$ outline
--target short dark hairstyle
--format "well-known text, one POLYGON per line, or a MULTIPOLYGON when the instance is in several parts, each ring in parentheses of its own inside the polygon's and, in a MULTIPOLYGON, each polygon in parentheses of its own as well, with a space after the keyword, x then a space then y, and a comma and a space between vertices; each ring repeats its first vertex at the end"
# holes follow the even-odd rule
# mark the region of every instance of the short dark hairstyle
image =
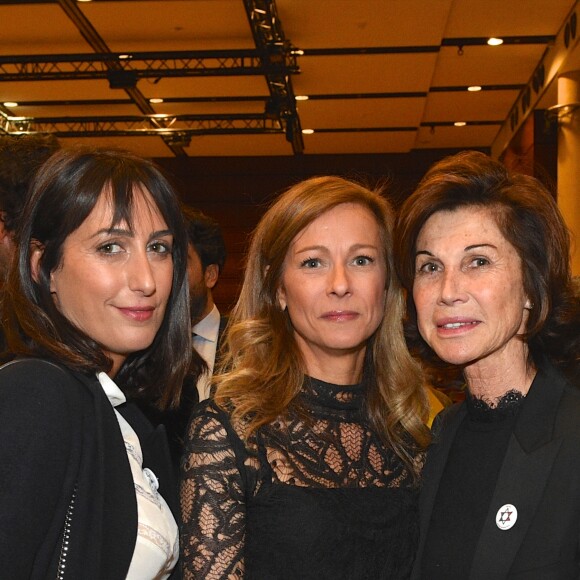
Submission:
POLYGON ((408 337, 423 357, 429 359, 429 348, 419 336, 412 293, 415 271, 415 258, 416 242, 422 228, 430 216, 438 212, 470 207, 490 209, 502 234, 516 250, 522 264, 524 290, 533 305, 528 317, 525 334, 521 338, 528 343, 531 358, 535 363, 546 354, 555 364, 578 366, 580 325, 579 300, 574 295, 570 264, 570 235, 553 197, 539 181, 532 177, 511 172, 501 163, 480 152, 466 151, 442 160, 430 168, 414 192, 402 206, 396 223, 395 240, 396 263, 401 280, 407 291, 408 309, 408 337))
POLYGON ((186 220, 189 242, 194 248, 200 259, 204 271, 210 265, 215 263, 218 267, 221 274, 225 264, 227 252, 221 228, 217 222, 200 211, 189 206, 183 206, 183 212, 186 220))
POLYGON ((34 135, 8 135, 0 136, 0 210, 5 212, 3 223, 6 229, 13 232, 16 228, 16 222, 22 210, 30 183, 38 168, 55 152, 60 148, 58 141, 54 135, 32 134, 34 135))
POLYGON ((178 199, 174 191, 159 169, 151 162, 124 151, 91 149, 64 149, 51 157, 34 179, 17 233, 18 257, 12 264, 3 311, 9 350, 16 355, 35 356, 53 359, 73 369, 88 373, 110 370, 112 363, 98 344, 69 321, 57 308, 50 291, 50 275, 61 263, 64 242, 86 219, 106 188, 114 209, 112 226, 123 220, 132 228, 132 210, 135 196, 146 189, 173 235, 173 276, 172 289, 163 321, 152 344, 148 348, 128 356, 115 378, 128 394, 158 402, 161 407, 177 403, 179 399, 181 385, 189 364, 190 346, 187 281, 187 235, 178 199), (30 261, 31 244, 40 243, 43 249, 37 282, 33 279, 30 261))

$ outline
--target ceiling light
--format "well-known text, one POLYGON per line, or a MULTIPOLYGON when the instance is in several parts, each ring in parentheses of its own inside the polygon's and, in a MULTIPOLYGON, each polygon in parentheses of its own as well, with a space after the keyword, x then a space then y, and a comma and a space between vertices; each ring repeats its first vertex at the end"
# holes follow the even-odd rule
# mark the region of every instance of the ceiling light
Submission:
POLYGON ((300 49, 293 49, 292 51, 291 49, 291 54, 294 55, 300 56, 304 55, 304 50, 300 49))
MULTIPOLYGON (((131 59, 132 57, 132 55, 128 54, 119 54, 118 57, 119 60, 124 60, 131 59)), ((87 1, 85 0, 84 0, 82 1, 87 1)))
POLYGON ((9 102, 5 102, 2 104, 6 107, 10 107, 9 108, 13 107, 17 107, 18 105, 18 103, 17 102, 13 102, 7 101, 9 102))
POLYGON ((90 2, 93 0, 76 0, 79 2, 90 2))
POLYGON ((313 134, 314 132, 314 130, 312 129, 304 129, 303 128, 302 133, 306 135, 313 134))
POLYGON ((463 121, 456 121, 458 122, 454 122, 454 126, 459 127, 465 126, 467 123, 463 121))
POLYGON ((309 99, 310 98, 306 95, 296 95, 295 98, 296 101, 305 101, 309 99))
POLYGON ((155 104, 163 103, 164 100, 161 98, 153 98, 149 99, 149 101, 150 103, 155 104))
POLYGON ((487 44, 491 46, 498 46, 502 44, 503 44, 503 39, 494 37, 492 37, 487 40, 487 44))
POLYGON ((477 92, 482 90, 482 87, 478 85, 472 85, 474 86, 469 86, 467 89, 467 91, 472 92, 477 92))

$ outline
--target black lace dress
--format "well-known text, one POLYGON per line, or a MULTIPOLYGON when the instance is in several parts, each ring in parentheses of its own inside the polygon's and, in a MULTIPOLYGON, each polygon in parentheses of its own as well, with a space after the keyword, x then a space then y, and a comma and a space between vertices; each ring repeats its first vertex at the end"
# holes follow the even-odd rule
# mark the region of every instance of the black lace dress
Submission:
MULTIPOLYGON (((308 417, 291 417, 263 428, 244 446, 226 414, 209 401, 197 409, 190 424, 183 463, 181 490, 182 522, 182 544, 185 578, 213 579, 238 578, 273 580, 342 579, 403 579, 409 576, 418 537, 417 493, 412 476, 397 456, 381 444, 378 437, 362 419, 363 388, 359 386, 341 386, 310 380, 302 395, 308 417)), ((418 454, 417 463, 424 459, 418 454)))

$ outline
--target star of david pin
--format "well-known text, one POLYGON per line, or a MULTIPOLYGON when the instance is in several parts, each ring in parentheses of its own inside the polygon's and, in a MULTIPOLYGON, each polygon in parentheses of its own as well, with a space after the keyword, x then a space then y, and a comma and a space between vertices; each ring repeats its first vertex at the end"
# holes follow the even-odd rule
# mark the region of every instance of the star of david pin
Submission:
POLYGON ((497 527, 501 530, 508 530, 514 526, 517 520, 518 514, 517 510, 515 506, 511 504, 504 504, 498 511, 496 515, 496 523, 497 527))

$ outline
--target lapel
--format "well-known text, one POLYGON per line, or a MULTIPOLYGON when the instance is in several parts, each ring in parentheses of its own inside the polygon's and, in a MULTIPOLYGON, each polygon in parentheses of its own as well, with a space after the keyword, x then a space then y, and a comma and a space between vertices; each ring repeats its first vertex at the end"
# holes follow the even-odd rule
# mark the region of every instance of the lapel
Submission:
POLYGON ((535 514, 561 443, 561 438, 553 439, 553 433, 560 399, 564 389, 563 383, 550 368, 539 370, 530 390, 517 422, 507 450, 487 516, 474 556, 469 580, 482 580, 506 578, 535 514), (496 523, 496 515, 499 509, 506 504, 513 504, 518 512, 516 524, 509 530, 500 530, 496 523))

